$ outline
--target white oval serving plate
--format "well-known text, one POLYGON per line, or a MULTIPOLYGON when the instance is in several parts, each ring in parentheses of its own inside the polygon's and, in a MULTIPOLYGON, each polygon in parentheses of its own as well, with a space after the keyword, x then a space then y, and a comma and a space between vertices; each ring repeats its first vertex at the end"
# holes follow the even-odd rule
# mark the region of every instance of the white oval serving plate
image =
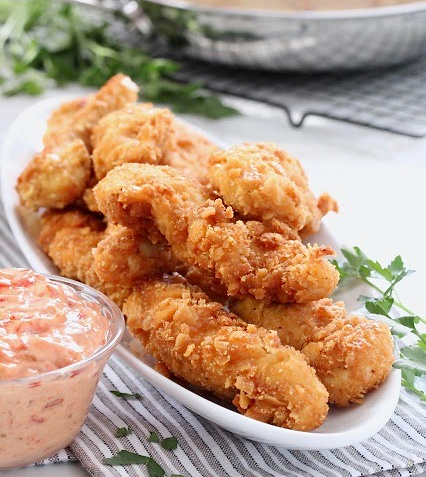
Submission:
MULTIPOLYGON (((354 405, 345 409, 331 409, 325 423, 318 429, 312 432, 302 432, 280 428, 251 419, 196 393, 165 377, 154 369, 155 362, 151 356, 144 357, 133 353, 130 346, 131 337, 127 332, 116 352, 125 361, 138 373, 157 388, 171 396, 188 408, 225 429, 250 439, 283 448, 305 450, 321 450, 342 447, 362 441, 372 436, 384 426, 393 413, 399 398, 400 388, 400 372, 394 369, 384 384, 377 390, 369 394, 362 405, 354 405)), ((19 202, 15 187, 17 178, 25 166, 42 146, 41 140, 48 116, 61 103, 72 98, 68 95, 39 102, 25 111, 14 122, 8 132, 2 148, 0 167, 2 200, 7 219, 18 244, 29 263, 35 271, 56 274, 57 269, 38 247, 36 241, 25 229, 18 213, 17 207, 19 202)), ((332 245, 336 249, 340 248, 332 236, 324 227, 312 240, 319 243, 332 245)), ((343 297, 349 302, 354 303, 354 293, 347 292, 343 297)), ((203 131, 205 135, 220 145, 220 141, 212 137, 203 131)))

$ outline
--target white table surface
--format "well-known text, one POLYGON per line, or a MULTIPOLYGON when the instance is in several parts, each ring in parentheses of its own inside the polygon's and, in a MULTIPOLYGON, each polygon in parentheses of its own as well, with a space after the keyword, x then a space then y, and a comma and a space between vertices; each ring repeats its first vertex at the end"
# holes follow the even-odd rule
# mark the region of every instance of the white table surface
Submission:
MULTIPOLYGON (((357 245, 373 258, 387 263, 396 255, 400 254, 409 268, 417 270, 415 274, 404 280, 399 289, 399 298, 417 313, 426 314, 426 302, 424 288, 426 281, 426 247, 423 242, 425 229, 426 183, 426 139, 416 139, 322 118, 309 118, 301 129, 295 129, 290 126, 284 113, 279 110, 246 101, 234 100, 246 112, 242 116, 216 121, 190 116, 185 118, 231 145, 247 141, 274 141, 299 158, 307 171, 313 188, 317 192, 328 191, 338 200, 340 207, 339 215, 331 214, 324 220, 342 243, 350 246, 357 245)), ((52 476, 73 477, 88 475, 77 463, 0 472, 0 476, 27 477, 48 477, 52 476)), ((20 96, 13 98, 0 98, 0 142, 4 136, 10 124, 22 110, 42 98, 20 96)), ((45 97, 73 93, 79 94, 85 91, 76 86, 65 90, 51 90, 45 97)))

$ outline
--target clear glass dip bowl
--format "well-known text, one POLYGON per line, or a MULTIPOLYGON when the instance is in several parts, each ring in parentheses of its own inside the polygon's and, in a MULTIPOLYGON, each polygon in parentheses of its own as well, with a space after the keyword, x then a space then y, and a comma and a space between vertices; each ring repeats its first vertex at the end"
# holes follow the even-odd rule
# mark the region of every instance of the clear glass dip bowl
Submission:
POLYGON ((85 420, 105 364, 122 337, 125 327, 124 318, 118 306, 100 292, 79 282, 61 277, 47 275, 53 283, 70 286, 79 296, 86 300, 97 303, 109 321, 109 328, 106 343, 87 358, 63 368, 38 375, 14 380, 0 381, 0 469, 23 466, 36 462, 48 457, 70 444, 81 428, 85 420))

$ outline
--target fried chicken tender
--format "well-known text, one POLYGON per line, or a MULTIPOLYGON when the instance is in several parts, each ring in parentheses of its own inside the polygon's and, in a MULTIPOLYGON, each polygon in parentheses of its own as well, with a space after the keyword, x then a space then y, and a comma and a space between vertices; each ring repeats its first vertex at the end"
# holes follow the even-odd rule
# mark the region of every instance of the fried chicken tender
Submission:
POLYGON ((133 103, 137 100, 139 88, 128 76, 120 73, 109 79, 93 96, 89 97, 85 105, 76 114, 74 118, 74 129, 76 133, 86 144, 90 151, 92 150, 91 138, 93 130, 96 125, 103 117, 112 112, 120 109, 129 103, 133 103))
POLYGON ((49 210, 43 213, 41 220, 41 229, 38 238, 38 243, 45 252, 57 233, 64 228, 80 228, 87 227, 94 231, 101 232, 105 230, 105 224, 98 215, 88 213, 77 208, 70 208, 63 211, 55 210, 49 210))
POLYGON ((16 187, 22 206, 29 209, 37 209, 41 207, 62 208, 72 203, 84 193, 91 169, 91 161, 89 153, 82 139, 76 139, 55 152, 50 152, 46 149, 37 154, 19 177, 16 187))
POLYGON ((228 303, 227 287, 209 271, 201 269, 197 267, 181 261, 176 267, 174 271, 185 278, 188 283, 199 288, 205 293, 214 301, 224 304, 228 303))
POLYGON ((122 108, 129 103, 133 103, 137 100, 138 94, 138 87, 130 78, 122 74, 118 74, 111 78, 93 95, 86 98, 80 98, 64 103, 56 110, 52 114, 47 123, 47 128, 43 138, 43 144, 46 149, 52 150, 62 146, 76 139, 82 139, 90 151, 92 150, 91 137, 93 129, 101 118, 111 112, 122 108))
POLYGON ((194 266, 181 262, 175 258, 167 242, 159 240, 154 236, 154 244, 149 230, 142 230, 138 231, 109 223, 103 238, 93 250, 95 272, 102 281, 131 287, 150 277, 163 274, 176 272, 185 277, 190 284, 198 286, 211 297, 222 299, 226 294, 226 289, 222 283, 211 275, 194 266))
POLYGON ((185 173, 186 175, 202 182, 207 182, 208 173, 207 168, 208 159, 212 153, 219 149, 218 147, 208 139, 193 128, 185 124, 175 120, 173 123, 173 130, 174 134, 172 146, 166 152, 164 160, 164 164, 169 165, 174 168, 178 169, 185 173))
POLYGON ((119 74, 110 79, 96 94, 86 100, 78 100, 67 103, 54 112, 48 123, 48 128, 43 138, 44 148, 42 152, 37 154, 19 177, 16 188, 20 198, 21 205, 30 209, 37 209, 41 207, 54 208, 62 208, 73 203, 83 195, 91 174, 91 159, 89 153, 91 149, 90 137, 94 126, 104 115, 137 99, 138 87, 126 76, 119 74))
POLYGON ((292 346, 308 357, 310 365, 314 367, 320 380, 328 390, 330 403, 344 407, 353 402, 361 403, 365 394, 376 388, 385 380, 391 369, 393 361, 393 344, 389 329, 385 324, 360 316, 347 314, 343 302, 334 302, 330 299, 323 299, 312 303, 284 305, 265 301, 258 301, 248 297, 231 303, 229 308, 245 321, 277 332, 282 344, 292 346))
POLYGON ((231 206, 242 215, 261 220, 269 220, 273 218, 283 221, 296 231, 304 230, 312 233, 319 229, 321 218, 330 210, 337 210, 337 204, 327 194, 328 202, 323 197, 317 200, 310 189, 306 175, 299 161, 289 155, 272 143, 247 143, 223 151, 219 151, 211 155, 208 162, 209 178, 226 204, 231 206))
POLYGON ((223 398, 230 399, 242 414, 261 421, 292 429, 307 431, 320 426, 326 417, 328 393, 304 358, 302 354, 290 347, 282 346, 275 333, 245 323, 234 315, 225 311, 220 304, 213 302, 197 288, 159 280, 146 282, 135 289, 123 306, 123 310, 127 318, 127 324, 132 334, 142 342, 146 349, 165 365, 175 375, 200 388, 209 390, 223 398))
POLYGON ((151 103, 144 104, 130 104, 122 109, 113 112, 102 118, 94 129, 92 136, 93 152, 93 161, 95 173, 98 180, 102 179, 111 169, 120 164, 137 162, 154 164, 161 163, 167 150, 171 148, 173 128, 173 114, 167 109, 155 108, 151 103))
POLYGON ((230 296, 250 294, 259 299, 266 298, 283 302, 307 302, 328 296, 337 284, 338 274, 334 267, 325 257, 334 253, 330 247, 304 246, 295 234, 286 226, 276 221, 266 225, 255 221, 243 222, 234 220, 232 208, 224 206, 220 199, 211 200, 207 191, 200 183, 167 166, 156 166, 145 164, 125 164, 114 169, 93 189, 99 208, 111 222, 137 229, 143 220, 152 220, 169 243, 175 256, 182 261, 211 272, 224 283, 230 296))
POLYGON ((105 225, 101 219, 78 210, 72 210, 66 211, 49 211, 42 216, 42 226, 39 238, 39 243, 43 250, 58 268, 61 275, 84 283, 97 289, 108 296, 121 307, 124 301, 132 290, 120 284, 102 282, 97 275, 94 267, 93 250, 103 238, 105 225))
POLYGON ((98 213, 100 213, 93 191, 93 187, 87 187, 84 192, 82 196, 83 203, 86 208, 91 212, 98 213))
POLYGON ((43 137, 43 147, 49 150, 54 150, 61 146, 79 138, 74 128, 75 117, 77 112, 81 110, 87 103, 87 98, 78 98, 61 104, 59 108, 54 111, 47 122, 47 127, 43 137))
POLYGON ((175 271, 179 261, 174 257, 167 243, 157 243, 153 244, 149 238, 147 231, 136 231, 122 226, 109 224, 104 237, 97 245, 93 252, 95 270, 99 278, 104 282, 122 285, 131 287, 150 276, 162 273, 169 273, 175 271))

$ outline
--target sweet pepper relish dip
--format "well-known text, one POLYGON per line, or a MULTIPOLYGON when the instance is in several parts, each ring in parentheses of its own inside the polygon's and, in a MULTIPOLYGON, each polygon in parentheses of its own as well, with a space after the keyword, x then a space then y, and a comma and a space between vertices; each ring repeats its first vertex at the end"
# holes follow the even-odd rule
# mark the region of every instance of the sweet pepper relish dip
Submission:
POLYGON ((54 283, 45 277, 30 270, 14 269, 0 270, 0 380, 9 380, 32 376, 62 368, 91 355, 106 342, 109 325, 107 318, 103 316, 98 305, 83 299, 67 286, 54 283))
POLYGON ((43 276, 28 270, 18 269, 0 270, 0 469, 30 464, 49 456, 58 450, 68 445, 79 431, 85 419, 107 356, 97 357, 87 361, 75 368, 61 369, 92 355, 100 347, 106 343, 109 326, 108 319, 102 315, 99 305, 83 299, 71 287, 53 282, 43 276), (57 370, 49 375, 43 373, 57 370))

